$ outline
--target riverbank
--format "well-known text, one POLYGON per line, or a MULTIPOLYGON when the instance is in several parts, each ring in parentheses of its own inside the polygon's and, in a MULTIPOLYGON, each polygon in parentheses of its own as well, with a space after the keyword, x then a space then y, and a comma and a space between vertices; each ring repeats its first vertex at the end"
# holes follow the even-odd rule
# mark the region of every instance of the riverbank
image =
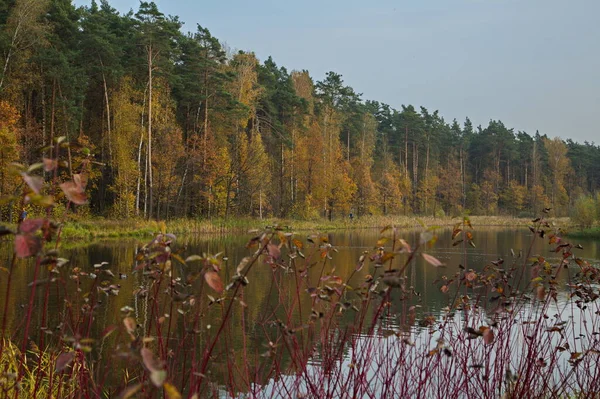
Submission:
POLYGON ((581 239, 600 239, 600 227, 594 227, 592 228, 588 228, 580 230, 576 230, 571 232, 568 232, 567 235, 569 237, 581 239))
MULTIPOLYGON (((150 237, 161 231, 166 231, 174 234, 185 235, 232 234, 245 232, 251 229, 269 226, 279 226, 286 230, 301 231, 330 231, 347 229, 380 228, 384 226, 391 225, 401 228, 417 228, 423 226, 451 226, 462 220, 461 218, 444 218, 401 216, 366 216, 361 218, 328 221, 328 220, 259 219, 247 218, 215 219, 196 220, 192 219, 179 219, 167 221, 150 221, 138 219, 124 220, 95 219, 85 220, 74 220, 66 222, 63 228, 62 237, 66 239, 86 239, 132 237, 150 237)), ((471 216, 470 220, 475 230, 478 226, 523 227, 531 224, 531 219, 496 216, 471 216)), ((569 218, 557 218, 552 220, 556 225, 565 228, 571 224, 569 218)))

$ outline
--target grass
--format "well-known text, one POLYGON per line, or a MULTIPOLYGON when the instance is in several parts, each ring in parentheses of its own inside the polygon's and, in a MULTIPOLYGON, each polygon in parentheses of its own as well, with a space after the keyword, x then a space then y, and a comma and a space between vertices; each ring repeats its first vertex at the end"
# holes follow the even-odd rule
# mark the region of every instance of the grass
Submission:
POLYGON ((13 397, 18 392, 23 398, 42 397, 74 397, 78 391, 77 380, 71 376, 84 372, 80 364, 74 364, 74 374, 58 373, 54 370, 58 355, 49 349, 41 350, 33 341, 24 356, 16 345, 11 341, 3 338, 2 346, 3 350, 0 354, 0 368, 3 372, 0 382, 0 393, 5 397, 13 397), (21 376, 17 385, 17 377, 21 376))
MULTIPOLYGON (((413 228, 423 226, 452 226, 462 219, 447 217, 442 218, 407 216, 365 216, 351 220, 347 219, 325 220, 302 220, 269 218, 269 219, 242 218, 188 219, 175 219, 164 222, 139 219, 115 220, 100 218, 83 219, 79 218, 67 219, 63 226, 62 237, 71 240, 90 240, 104 238, 141 237, 151 237, 160 232, 167 230, 174 234, 229 234, 243 232, 253 229, 276 225, 295 231, 328 231, 348 229, 378 228, 388 225, 393 225, 399 228, 413 228)), ((531 220, 527 218, 517 218, 501 216, 471 216, 471 220, 474 226, 527 226, 531 224, 531 220)), ((557 218, 550 221, 567 227, 570 223, 568 218, 557 218)))
POLYGON ((591 227, 593 228, 580 229, 582 230, 569 231, 567 234, 568 237, 583 239, 600 239, 600 227, 591 227))

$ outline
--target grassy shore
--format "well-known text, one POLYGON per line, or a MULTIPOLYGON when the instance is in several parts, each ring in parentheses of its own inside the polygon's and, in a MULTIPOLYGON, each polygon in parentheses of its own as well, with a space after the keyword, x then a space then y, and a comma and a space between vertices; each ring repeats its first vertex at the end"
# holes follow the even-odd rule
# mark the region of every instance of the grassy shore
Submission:
POLYGON ((579 230, 575 230, 571 232, 568 232, 567 236, 570 237, 574 238, 587 239, 600 239, 600 227, 591 227, 593 228, 588 228, 579 230))
MULTIPOLYGON (((444 218, 401 216, 365 216, 353 220, 343 219, 330 221, 324 220, 259 219, 248 218, 208 219, 199 220, 191 219, 180 219, 165 221, 151 221, 139 219, 123 220, 114 220, 97 218, 86 220, 72 220, 65 223, 62 234, 63 238, 78 239, 112 238, 127 237, 146 237, 151 236, 161 231, 167 231, 178 235, 195 234, 227 234, 245 232, 250 229, 279 225, 285 229, 297 231, 328 231, 348 229, 375 228, 380 228, 387 225, 392 225, 402 228, 417 228, 423 226, 451 226, 463 219, 459 218, 444 218)), ((471 216, 470 220, 474 226, 497 226, 501 227, 518 226, 526 226, 532 223, 529 218, 517 218, 497 216, 471 216)), ((555 223, 562 227, 567 227, 570 223, 568 218, 555 219, 555 223)))
MULTIPOLYGON (((349 229, 359 229, 380 228, 388 225, 392 225, 400 228, 413 228, 437 226, 443 227, 450 226, 462 221, 462 217, 445 217, 441 218, 410 216, 366 216, 353 219, 338 219, 331 221, 323 219, 315 220, 303 220, 268 218, 262 219, 244 217, 238 218, 190 219, 175 219, 167 221, 161 221, 137 219, 118 220, 99 218, 82 219, 78 218, 65 221, 61 235, 64 239, 89 240, 107 238, 138 237, 150 237, 162 231, 182 235, 206 235, 231 234, 245 232, 251 229, 262 229, 268 226, 280 226, 286 230, 301 231, 329 231, 349 229)), ((531 218, 519 218, 503 216, 469 216, 473 226, 500 227, 524 227, 531 224, 531 218)), ((580 238, 600 238, 600 229, 596 228, 584 230, 578 230, 571 222, 569 218, 555 218, 550 220, 558 226, 574 231, 569 236, 580 238)), ((17 227, 9 225, 10 229, 17 227)))

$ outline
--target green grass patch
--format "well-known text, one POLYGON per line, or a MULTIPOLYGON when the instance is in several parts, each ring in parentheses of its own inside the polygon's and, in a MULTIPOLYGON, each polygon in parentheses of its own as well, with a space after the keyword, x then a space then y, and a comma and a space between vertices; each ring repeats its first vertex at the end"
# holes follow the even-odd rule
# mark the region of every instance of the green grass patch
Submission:
MULTIPOLYGON (((244 232, 254 228, 262 229, 269 226, 279 226, 287 230, 302 231, 327 231, 357 229, 380 228, 384 226, 391 225, 401 228, 418 228, 422 226, 451 226, 462 221, 461 217, 445 217, 441 218, 409 216, 365 216, 352 219, 346 218, 329 221, 324 219, 310 220, 279 219, 275 218, 263 219, 248 218, 178 219, 163 221, 150 221, 141 219, 115 220, 98 218, 73 220, 65 222, 62 233, 62 239, 91 239, 133 237, 139 238, 150 237, 162 231, 182 235, 230 234, 244 232)), ((471 216, 470 220, 474 226, 524 227, 532 223, 529 218, 519 218, 495 216, 471 216)), ((569 224, 568 218, 554 220, 559 224, 564 226, 569 224)))
POLYGON ((600 239, 600 227, 592 227, 594 228, 589 228, 580 230, 572 231, 568 232, 567 235, 568 237, 585 239, 600 239))

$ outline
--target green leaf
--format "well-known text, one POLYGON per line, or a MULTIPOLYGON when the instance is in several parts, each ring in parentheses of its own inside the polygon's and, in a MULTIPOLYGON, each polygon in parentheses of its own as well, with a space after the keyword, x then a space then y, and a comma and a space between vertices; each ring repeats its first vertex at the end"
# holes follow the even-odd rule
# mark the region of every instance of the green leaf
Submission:
POLYGON ((44 167, 44 163, 35 163, 31 165, 30 165, 27 171, 27 173, 31 173, 35 171, 44 167))
POLYGON ((187 263, 197 261, 203 261, 205 258, 201 256, 197 255, 191 255, 185 259, 185 263, 187 263))

